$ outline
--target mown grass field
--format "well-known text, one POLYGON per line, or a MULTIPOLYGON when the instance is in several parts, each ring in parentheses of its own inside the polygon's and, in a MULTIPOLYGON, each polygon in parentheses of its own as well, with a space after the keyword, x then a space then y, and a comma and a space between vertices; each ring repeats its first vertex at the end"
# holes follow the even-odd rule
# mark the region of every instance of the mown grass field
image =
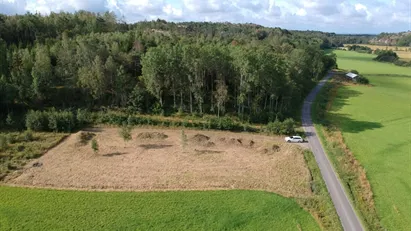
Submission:
POLYGON ((333 104, 329 115, 337 121, 343 135, 345 142, 365 169, 373 190, 377 211, 383 226, 389 230, 408 230, 411 223, 411 154, 410 150, 411 118, 411 68, 400 67, 389 64, 372 61, 373 55, 362 54, 354 52, 342 51, 336 51, 339 69, 354 69, 369 78, 373 87, 363 86, 345 86, 340 88, 333 104))
POLYGON ((382 50, 392 50, 397 53, 397 54, 400 58, 401 59, 408 61, 411 60, 411 49, 410 51, 411 47, 392 46, 371 45, 368 44, 345 44, 345 46, 354 45, 365 46, 369 47, 373 50, 379 49, 382 50))
POLYGON ((0 230, 299 230, 320 230, 314 219, 309 213, 300 208, 294 200, 285 198, 272 193, 253 191, 226 191, 182 192, 147 192, 143 193, 129 192, 100 192, 66 191, 4 187, 0 188, 0 230))

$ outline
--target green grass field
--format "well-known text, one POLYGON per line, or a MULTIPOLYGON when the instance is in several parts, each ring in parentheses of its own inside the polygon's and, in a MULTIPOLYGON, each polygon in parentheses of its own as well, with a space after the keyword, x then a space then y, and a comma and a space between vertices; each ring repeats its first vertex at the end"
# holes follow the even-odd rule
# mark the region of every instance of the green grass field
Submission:
POLYGON ((320 230, 312 215, 305 211, 292 199, 285 198, 272 193, 253 191, 241 191, 169 192, 100 192, 66 191, 4 187, 0 188, 0 230, 298 230, 299 226, 303 230, 320 230))
POLYGON ((411 68, 400 67, 389 64, 372 61, 373 55, 344 51, 336 51, 339 69, 354 69, 369 78, 374 87, 362 86, 345 86, 339 89, 338 95, 334 101, 330 114, 334 119, 338 120, 345 142, 365 169, 374 193, 377 211, 381 219, 383 226, 389 230, 408 230, 411 223, 411 112, 411 68))

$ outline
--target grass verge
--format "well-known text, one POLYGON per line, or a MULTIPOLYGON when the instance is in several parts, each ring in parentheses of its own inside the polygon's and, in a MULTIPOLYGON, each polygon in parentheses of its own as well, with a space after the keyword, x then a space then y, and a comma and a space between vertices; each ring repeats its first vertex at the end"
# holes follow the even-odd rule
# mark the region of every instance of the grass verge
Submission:
POLYGON ((304 153, 304 158, 310 171, 311 175, 311 181, 310 183, 311 189, 314 194, 312 198, 297 199, 297 202, 304 208, 305 208, 310 212, 320 225, 323 230, 329 230, 336 231, 343 230, 334 206, 329 195, 324 181, 321 175, 321 173, 313 154, 311 151, 305 150, 304 153))
POLYGON ((312 118, 319 136, 328 156, 332 162, 340 178, 343 182, 346 190, 357 211, 361 217, 366 228, 370 230, 383 230, 375 206, 372 190, 364 169, 356 159, 353 154, 344 142, 342 134, 337 125, 337 121, 333 120, 327 115, 327 111, 331 108, 334 99, 337 94, 338 89, 342 86, 342 83, 332 80, 323 87, 312 106, 312 118))

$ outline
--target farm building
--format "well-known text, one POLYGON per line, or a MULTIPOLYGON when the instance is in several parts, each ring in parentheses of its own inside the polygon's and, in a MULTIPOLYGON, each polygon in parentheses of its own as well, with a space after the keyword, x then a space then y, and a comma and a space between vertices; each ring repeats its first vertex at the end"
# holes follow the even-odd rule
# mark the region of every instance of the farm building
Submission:
POLYGON ((346 77, 354 81, 356 81, 356 80, 358 76, 357 74, 349 72, 349 73, 346 74, 346 77))

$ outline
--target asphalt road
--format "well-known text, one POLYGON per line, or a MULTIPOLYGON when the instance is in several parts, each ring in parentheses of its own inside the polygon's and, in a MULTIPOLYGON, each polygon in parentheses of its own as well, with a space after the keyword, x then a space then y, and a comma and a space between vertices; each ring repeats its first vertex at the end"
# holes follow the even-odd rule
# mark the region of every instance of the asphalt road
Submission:
POLYGON ((327 77, 322 80, 312 91, 305 100, 302 112, 302 119, 303 127, 307 136, 309 146, 314 154, 316 160, 331 197, 334 205, 338 214, 344 230, 351 231, 360 231, 364 230, 361 223, 352 206, 327 156, 326 155, 324 150, 316 133, 316 131, 311 118, 311 105, 319 91, 325 83, 332 76, 331 72, 327 77))

